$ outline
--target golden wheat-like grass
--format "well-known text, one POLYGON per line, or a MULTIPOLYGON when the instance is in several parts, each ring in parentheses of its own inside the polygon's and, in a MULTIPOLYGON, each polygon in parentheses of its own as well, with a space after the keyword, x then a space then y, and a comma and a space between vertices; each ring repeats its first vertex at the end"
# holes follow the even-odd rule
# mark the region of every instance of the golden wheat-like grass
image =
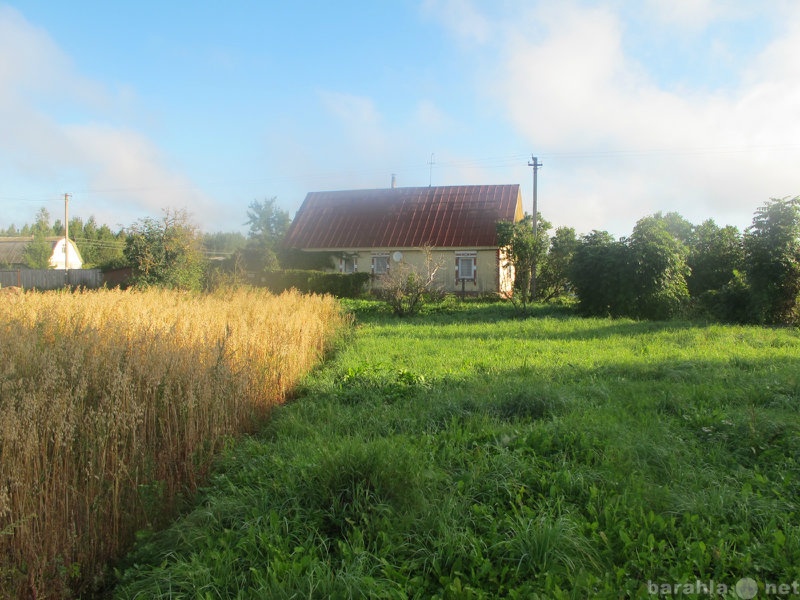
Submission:
POLYGON ((254 429, 323 353, 347 321, 333 298, 286 293, 276 296, 260 290, 238 290, 203 296, 162 290, 111 291, 17 295, 0 305, 0 597, 60 597, 96 586, 102 579, 104 566, 128 544, 136 530, 162 520, 179 494, 192 491, 207 469, 211 457, 230 436, 254 429))

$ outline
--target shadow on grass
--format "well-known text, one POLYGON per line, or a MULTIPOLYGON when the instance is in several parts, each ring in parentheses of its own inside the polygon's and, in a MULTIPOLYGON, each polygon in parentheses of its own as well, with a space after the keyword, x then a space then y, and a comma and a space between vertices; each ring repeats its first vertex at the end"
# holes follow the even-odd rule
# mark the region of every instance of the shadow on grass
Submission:
POLYGON ((538 320, 570 321, 574 323, 584 323, 585 327, 571 326, 560 331, 552 327, 545 330, 526 328, 515 330, 504 329, 502 334, 504 338, 568 340, 590 340, 624 336, 631 337, 656 334, 665 331, 699 329, 709 327, 710 323, 681 320, 657 321, 636 321, 625 318, 608 318, 582 317, 574 308, 558 305, 536 305, 521 315, 509 302, 495 302, 459 301, 452 303, 428 306, 421 314, 401 318, 392 314, 388 307, 378 302, 364 301, 345 303, 346 308, 351 311, 357 324, 384 326, 402 326, 431 328, 436 326, 467 325, 477 327, 475 332, 463 329, 434 332, 433 337, 444 339, 485 338, 488 333, 480 325, 506 323, 526 323, 538 320))
POLYGON ((502 301, 486 301, 471 299, 464 300, 454 299, 424 305, 419 314, 402 317, 395 316, 385 303, 372 300, 352 300, 342 299, 342 303, 355 317, 358 323, 373 324, 385 324, 400 323, 412 325, 422 325, 466 322, 478 324, 510 320, 524 320, 533 318, 554 317, 564 318, 578 316, 572 308, 554 304, 533 306, 525 313, 518 312, 510 303, 502 301))
MULTIPOLYGON (((796 409, 800 402, 800 356, 776 364, 770 358, 741 360, 733 354, 714 360, 632 362, 606 359, 600 368, 557 365, 546 370, 504 362, 454 373, 437 372, 436 355, 425 366, 349 363, 346 350, 306 383, 296 402, 279 408, 261 436, 239 445, 212 482, 212 488, 197 511, 179 523, 162 549, 143 548, 128 572, 120 598, 151 597, 167 580, 172 589, 214 589, 220 598, 256 591, 263 597, 465 597, 461 585, 468 580, 475 597, 496 597, 501 586, 517 597, 558 597, 558 590, 576 589, 576 597, 646 597, 645 580, 669 580, 677 567, 700 578, 746 572, 745 553, 764 566, 760 576, 780 580, 800 558, 794 542, 798 485, 796 458, 800 453, 800 426, 796 409), (785 547, 775 546, 775 531, 786 532, 785 547), (735 538, 738 552, 725 551, 727 542, 735 538)), ((640 324, 608 322, 624 331, 642 332, 640 324)))
MULTIPOLYGON (((405 365, 363 364, 335 372, 333 376, 311 382, 299 392, 297 401, 311 408, 321 401, 343 409, 362 407, 381 416, 383 406, 398 420, 388 428, 403 429, 408 426, 424 429, 428 416, 437 422, 452 415, 481 413, 504 420, 534 420, 566 415, 578 410, 618 409, 625 419, 664 416, 689 422, 710 415, 714 418, 727 411, 796 412, 800 404, 800 357, 784 358, 778 363, 769 357, 746 360, 733 356, 716 359, 628 361, 607 360, 596 366, 583 366, 567 363, 540 368, 534 364, 496 365, 477 364, 469 372, 437 374, 434 369, 424 372, 405 365)), ((346 417, 348 433, 367 426, 357 418, 346 417)))

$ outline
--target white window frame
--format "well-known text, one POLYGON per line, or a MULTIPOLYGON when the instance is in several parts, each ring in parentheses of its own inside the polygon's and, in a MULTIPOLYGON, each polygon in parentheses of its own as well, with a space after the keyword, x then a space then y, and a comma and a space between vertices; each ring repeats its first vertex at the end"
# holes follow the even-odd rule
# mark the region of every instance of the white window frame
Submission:
POLYGON ((456 283, 460 283, 462 281, 471 281, 476 284, 477 278, 477 251, 457 251, 455 254, 455 265, 456 283), (464 277, 464 273, 468 271, 466 267, 469 264, 469 268, 468 276, 464 277))
POLYGON ((372 255, 371 260, 371 270, 372 274, 377 276, 385 274, 389 272, 390 264, 389 257, 390 259, 390 253, 377 253, 372 255), (384 270, 378 270, 378 265, 384 265, 384 270))
POLYGON ((340 260, 340 272, 347 274, 354 273, 358 271, 358 266, 357 255, 343 255, 340 260), (352 265, 352 270, 348 270, 348 266, 352 265))

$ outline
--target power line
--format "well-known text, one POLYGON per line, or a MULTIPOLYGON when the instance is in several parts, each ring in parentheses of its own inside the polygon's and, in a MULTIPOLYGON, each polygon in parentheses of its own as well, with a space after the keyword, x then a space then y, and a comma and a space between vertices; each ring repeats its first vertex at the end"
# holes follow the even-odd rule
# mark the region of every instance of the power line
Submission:
POLYGON ((603 150, 583 151, 569 151, 540 153, 547 158, 590 158, 588 159, 615 157, 658 156, 669 155, 673 156, 707 154, 724 154, 747 153, 759 150, 784 151, 800 149, 800 145, 794 144, 765 144, 763 145, 726 146, 717 146, 686 148, 661 148, 639 149, 603 150))
MULTIPOLYGON (((311 180, 339 179, 349 176, 363 176, 426 170, 429 175, 429 185, 432 185, 432 170, 434 163, 434 154, 426 163, 411 163, 396 167, 307 172, 279 175, 272 177, 215 181, 170 185, 140 186, 77 190, 73 191, 73 195, 86 196, 112 195, 165 190, 192 190, 200 192, 202 188, 260 185, 293 180, 307 182, 311 180)), ((798 144, 727 145, 725 146, 596 150, 539 151, 538 157, 546 159, 603 159, 714 154, 732 154, 753 152, 761 150, 774 152, 800 149, 798 144)), ((504 155, 446 160, 436 156, 435 164, 438 169, 471 168, 493 169, 519 166, 520 161, 530 157, 526 152, 504 155)), ((55 194, 50 196, 0 195, 0 201, 8 201, 25 204, 49 204, 59 200, 59 196, 55 194)))
POLYGON ((113 249, 122 248, 126 245, 124 241, 119 241, 113 242, 109 240, 108 241, 98 240, 92 240, 85 238, 73 238, 72 237, 73 241, 79 242, 83 245, 100 248, 113 249))

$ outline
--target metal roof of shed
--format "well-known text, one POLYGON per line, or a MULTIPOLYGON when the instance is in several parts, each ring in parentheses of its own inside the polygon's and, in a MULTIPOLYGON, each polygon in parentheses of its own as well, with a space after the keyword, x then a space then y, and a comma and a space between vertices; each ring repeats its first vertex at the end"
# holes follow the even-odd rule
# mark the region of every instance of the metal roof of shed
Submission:
POLYGON ((309 249, 403 248, 428 246, 437 247, 496 247, 496 222, 502 220, 512 221, 523 218, 519 184, 505 185, 482 185, 421 187, 313 192, 308 194, 289 228, 284 243, 288 248, 309 249))
POLYGON ((7 264, 11 265, 15 264, 24 263, 25 249, 31 241, 31 237, 14 237, 12 238, 4 237, 0 239, 0 264, 7 264))

